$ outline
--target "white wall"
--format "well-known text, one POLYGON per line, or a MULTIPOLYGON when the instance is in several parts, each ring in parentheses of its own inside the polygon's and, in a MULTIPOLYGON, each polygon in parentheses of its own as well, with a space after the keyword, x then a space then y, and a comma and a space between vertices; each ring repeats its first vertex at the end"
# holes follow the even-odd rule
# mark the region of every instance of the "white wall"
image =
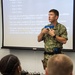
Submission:
POLYGON ((19 51, 15 50, 11 50, 10 53, 11 53, 18 56, 21 62, 22 67, 24 70, 28 70, 30 72, 40 72, 40 73, 44 72, 41 60, 43 59, 43 52, 41 51, 34 51, 28 50, 30 51, 18 50, 19 51))
MULTIPOLYGON (((20 59, 22 67, 24 70, 27 70, 31 72, 35 72, 36 71, 36 72, 39 72, 42 73, 43 72, 44 73, 44 72, 41 61, 43 59, 43 51, 32 51, 30 50, 30 51, 25 51, 25 50, 8 50, 8 49, 0 49, 0 60, 2 57, 5 56, 5 55, 10 54, 10 53, 15 55, 18 56, 19 59, 20 59)), ((1 2, 0 2, 0 48, 1 48, 2 45, 2 19, 1 18, 2 15, 1 15, 1 2)), ((75 53, 74 52, 66 52, 67 55, 69 55, 72 58, 73 62, 75 62, 75 53)), ((74 69, 74 74, 75 74, 75 69, 74 69)), ((75 64, 74 65, 75 66, 75 64)), ((1 0, 0 0, 1 1, 1 0)))

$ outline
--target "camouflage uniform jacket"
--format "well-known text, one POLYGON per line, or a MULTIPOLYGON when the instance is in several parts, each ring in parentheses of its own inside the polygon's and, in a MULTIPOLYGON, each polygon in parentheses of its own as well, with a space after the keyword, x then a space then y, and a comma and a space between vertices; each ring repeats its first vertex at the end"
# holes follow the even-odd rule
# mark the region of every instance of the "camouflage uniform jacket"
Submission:
MULTIPOLYGON (((45 34, 43 37, 45 49, 45 51, 49 52, 49 51, 54 49, 52 48, 58 47, 59 48, 63 48, 63 43, 59 42, 54 38, 48 34, 45 34)), ((56 27, 55 25, 53 29, 55 30, 55 34, 68 40, 67 34, 67 30, 65 26, 59 23, 57 23, 56 27)), ((50 24, 46 26, 52 25, 50 24)))

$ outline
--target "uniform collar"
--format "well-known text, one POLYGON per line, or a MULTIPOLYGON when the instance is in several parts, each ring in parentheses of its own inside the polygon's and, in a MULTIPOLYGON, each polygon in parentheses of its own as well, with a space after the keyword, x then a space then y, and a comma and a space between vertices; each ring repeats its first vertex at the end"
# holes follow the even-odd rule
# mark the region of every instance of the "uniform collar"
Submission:
POLYGON ((57 29, 59 23, 57 22, 56 26, 54 26, 54 29, 57 29))

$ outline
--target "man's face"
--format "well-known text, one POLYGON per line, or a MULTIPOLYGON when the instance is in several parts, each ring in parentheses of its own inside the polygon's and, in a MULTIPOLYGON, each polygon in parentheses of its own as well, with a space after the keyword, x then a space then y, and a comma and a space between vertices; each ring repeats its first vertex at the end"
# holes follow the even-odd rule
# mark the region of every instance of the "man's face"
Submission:
POLYGON ((53 22, 57 20, 58 18, 59 17, 55 15, 54 12, 49 12, 49 18, 48 16, 49 22, 53 23, 51 22, 53 22))

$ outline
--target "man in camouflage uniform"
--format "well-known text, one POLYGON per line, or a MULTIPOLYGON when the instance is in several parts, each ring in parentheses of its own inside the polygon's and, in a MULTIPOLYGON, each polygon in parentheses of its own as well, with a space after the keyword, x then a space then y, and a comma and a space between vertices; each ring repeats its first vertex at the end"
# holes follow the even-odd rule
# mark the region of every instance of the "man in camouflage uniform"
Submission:
POLYGON ((44 28, 42 29, 40 34, 38 36, 38 42, 42 41, 43 39, 45 48, 44 56, 44 60, 42 60, 44 69, 47 67, 47 61, 49 57, 55 54, 61 53, 62 47, 63 49, 63 43, 64 45, 67 41, 68 40, 67 35, 67 30, 65 26, 57 22, 58 16, 59 18, 59 12, 55 9, 53 9, 49 11, 49 21, 51 24, 46 25, 49 26, 53 25, 55 27, 51 29, 52 28, 44 28), (55 52, 54 51, 55 48, 57 48, 58 52, 57 53, 55 52))

